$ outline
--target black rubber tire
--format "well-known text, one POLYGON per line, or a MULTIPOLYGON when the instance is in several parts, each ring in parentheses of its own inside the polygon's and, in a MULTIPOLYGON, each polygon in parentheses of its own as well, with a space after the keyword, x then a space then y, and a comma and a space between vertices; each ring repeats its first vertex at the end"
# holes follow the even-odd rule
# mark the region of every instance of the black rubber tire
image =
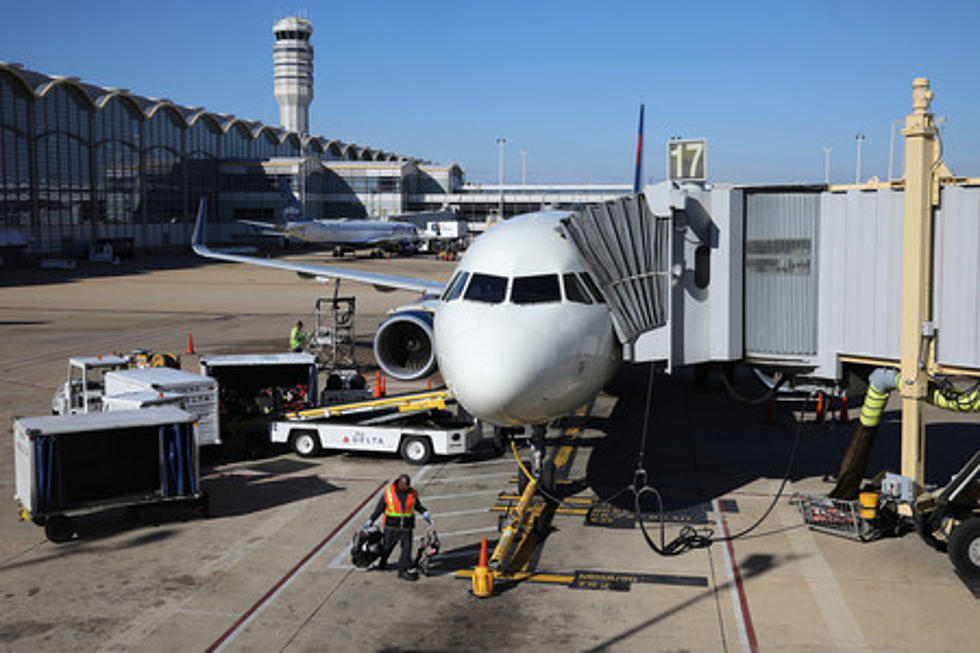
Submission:
POLYGON ((318 431, 311 429, 297 429, 290 432, 290 445, 293 451, 301 457, 306 458, 317 456, 322 452, 318 431))
POLYGON ((48 518, 45 524, 45 533, 47 538, 54 543, 62 543, 70 541, 77 532, 77 526, 73 520, 63 515, 55 515, 48 518))
POLYGON ((932 548, 940 552, 947 552, 947 543, 936 538, 933 534, 932 528, 924 517, 920 515, 916 515, 913 519, 916 531, 922 540, 928 544, 932 548))
POLYGON ((432 447, 431 443, 427 437, 413 436, 403 437, 399 449, 401 457, 407 462, 414 465, 423 465, 427 463, 432 455, 432 447))
POLYGON ((949 541, 948 554, 954 566, 963 577, 975 580, 980 580, 980 517, 972 517, 960 523, 950 534, 949 541))

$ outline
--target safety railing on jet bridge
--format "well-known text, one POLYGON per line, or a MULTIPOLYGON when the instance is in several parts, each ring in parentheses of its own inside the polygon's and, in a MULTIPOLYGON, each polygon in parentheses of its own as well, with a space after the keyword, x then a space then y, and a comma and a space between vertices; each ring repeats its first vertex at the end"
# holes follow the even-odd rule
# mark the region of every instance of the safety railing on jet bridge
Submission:
POLYGON ((668 317, 670 219, 653 216, 642 193, 586 207, 562 222, 565 231, 599 279, 612 313, 617 335, 623 344, 633 343, 640 334, 666 324, 668 317))

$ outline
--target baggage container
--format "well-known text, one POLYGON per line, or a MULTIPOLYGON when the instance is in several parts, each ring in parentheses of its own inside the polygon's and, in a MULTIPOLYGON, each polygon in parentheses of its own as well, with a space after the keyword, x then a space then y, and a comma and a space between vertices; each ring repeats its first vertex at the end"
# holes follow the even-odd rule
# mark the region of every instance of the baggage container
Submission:
POLYGON ((44 527, 49 540, 60 542, 72 539, 77 529, 71 515, 111 507, 184 501, 195 503, 205 516, 208 510, 207 495, 200 490, 198 448, 195 444, 193 426, 197 416, 178 408, 166 406, 146 409, 17 419, 13 424, 15 460, 15 498, 20 504, 22 517, 44 527))
POLYGON ((198 416, 195 426, 197 445, 201 446, 221 444, 218 404, 218 383, 212 378, 174 369, 162 367, 106 372, 104 379, 105 386, 104 393, 106 397, 126 395, 144 392, 162 393, 164 397, 171 395, 178 395, 182 397, 181 406, 185 410, 198 416))

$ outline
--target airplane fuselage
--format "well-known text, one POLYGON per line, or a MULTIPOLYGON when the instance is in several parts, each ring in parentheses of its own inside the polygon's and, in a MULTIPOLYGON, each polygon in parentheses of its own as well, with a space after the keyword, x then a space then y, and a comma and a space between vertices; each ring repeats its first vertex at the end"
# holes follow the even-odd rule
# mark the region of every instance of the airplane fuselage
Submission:
POLYGON ((360 247, 394 245, 417 240, 417 230, 414 224, 373 220, 314 220, 309 221, 287 223, 284 228, 284 234, 293 239, 306 242, 338 246, 360 247))
POLYGON ((457 400, 473 415, 497 425, 539 424, 569 413, 593 397, 614 374, 622 357, 608 310, 578 251, 559 231, 559 220, 569 214, 561 212, 543 212, 512 218, 477 238, 460 262, 436 309, 434 322, 436 355, 441 373, 457 400))

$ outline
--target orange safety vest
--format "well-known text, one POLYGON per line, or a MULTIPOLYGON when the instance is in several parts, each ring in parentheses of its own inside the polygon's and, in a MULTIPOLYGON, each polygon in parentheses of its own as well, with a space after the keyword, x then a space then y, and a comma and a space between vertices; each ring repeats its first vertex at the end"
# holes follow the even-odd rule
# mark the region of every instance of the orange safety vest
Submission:
POLYGON ((385 494, 385 518, 392 517, 396 517, 403 518, 412 517, 416 498, 416 492, 414 488, 409 488, 405 506, 401 507, 395 488, 395 482, 386 487, 385 494))

